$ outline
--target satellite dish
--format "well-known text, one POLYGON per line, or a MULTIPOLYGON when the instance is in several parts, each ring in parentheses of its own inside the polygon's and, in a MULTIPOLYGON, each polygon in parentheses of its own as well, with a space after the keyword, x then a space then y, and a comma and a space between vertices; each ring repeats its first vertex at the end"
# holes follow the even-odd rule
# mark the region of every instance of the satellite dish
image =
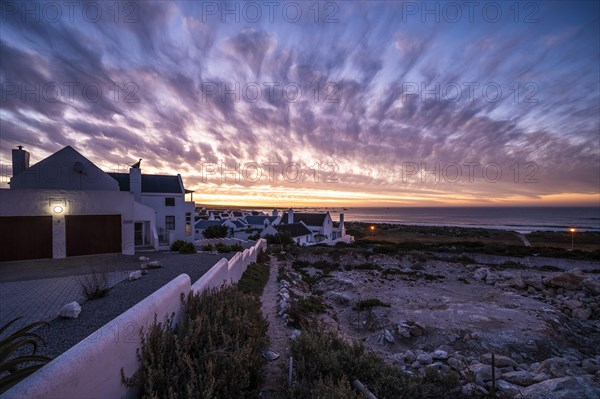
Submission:
POLYGON ((80 162, 78 161, 74 163, 73 166, 74 171, 78 173, 83 174, 84 170, 83 164, 80 162))

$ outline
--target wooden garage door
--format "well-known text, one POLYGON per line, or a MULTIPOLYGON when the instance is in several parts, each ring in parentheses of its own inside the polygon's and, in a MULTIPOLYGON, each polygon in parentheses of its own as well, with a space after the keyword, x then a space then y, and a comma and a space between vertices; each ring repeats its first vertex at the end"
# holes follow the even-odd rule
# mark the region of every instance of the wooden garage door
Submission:
POLYGON ((107 253, 121 253, 121 215, 68 215, 66 218, 66 252, 67 256, 72 256, 96 254, 107 253))
POLYGON ((19 260, 47 258, 52 258, 52 216, 19 216, 17 217, 0 217, 0 261, 19 260))

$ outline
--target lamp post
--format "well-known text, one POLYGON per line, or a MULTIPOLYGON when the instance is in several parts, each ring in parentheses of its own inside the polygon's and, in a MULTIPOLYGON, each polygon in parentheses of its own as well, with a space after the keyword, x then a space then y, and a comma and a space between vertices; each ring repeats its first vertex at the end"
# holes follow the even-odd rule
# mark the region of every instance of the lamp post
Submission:
POLYGON ((370 227, 371 233, 372 239, 374 235, 375 226, 371 225, 370 227))
POLYGON ((570 229, 571 237, 571 251, 573 251, 574 247, 574 234, 576 230, 574 229, 576 228, 570 228, 569 231, 570 229))

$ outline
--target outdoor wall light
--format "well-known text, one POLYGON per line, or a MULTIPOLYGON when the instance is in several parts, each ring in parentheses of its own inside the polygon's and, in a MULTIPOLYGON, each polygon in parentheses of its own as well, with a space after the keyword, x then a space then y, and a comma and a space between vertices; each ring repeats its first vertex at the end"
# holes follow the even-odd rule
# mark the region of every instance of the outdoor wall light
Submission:
POLYGON ((55 215, 59 215, 63 213, 67 207, 66 200, 65 198, 50 198, 49 201, 49 208, 55 215))

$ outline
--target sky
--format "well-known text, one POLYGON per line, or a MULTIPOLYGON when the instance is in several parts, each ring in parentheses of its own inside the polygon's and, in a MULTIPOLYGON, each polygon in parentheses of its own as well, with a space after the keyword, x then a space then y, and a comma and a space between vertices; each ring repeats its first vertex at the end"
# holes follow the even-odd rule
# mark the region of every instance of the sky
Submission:
POLYGON ((598 205, 600 201, 600 13, 599 2, 401 2, 385 1, 288 2, 276 1, 238 2, 163 1, 127 2, 81 1, 1 2, 0 38, 0 164, 4 189, 11 174, 11 149, 21 144, 30 152, 32 164, 69 144, 106 171, 124 172, 141 157, 143 173, 182 175, 186 188, 195 190, 194 200, 200 203, 255 206, 418 206, 598 205))

